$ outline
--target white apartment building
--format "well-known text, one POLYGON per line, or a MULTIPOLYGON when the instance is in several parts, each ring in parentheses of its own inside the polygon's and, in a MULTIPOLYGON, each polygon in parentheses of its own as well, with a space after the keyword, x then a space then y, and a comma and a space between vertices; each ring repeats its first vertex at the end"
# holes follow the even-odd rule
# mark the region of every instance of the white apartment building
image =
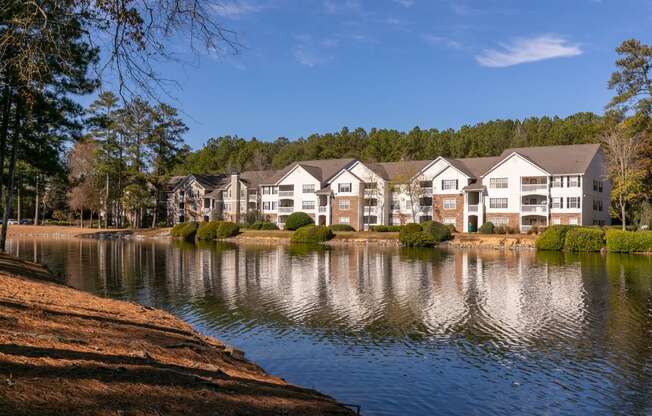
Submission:
POLYGON ((320 225, 347 224, 361 231, 373 225, 394 225, 432 220, 454 225, 459 232, 475 231, 486 221, 526 231, 531 227, 555 224, 604 225, 610 223, 609 207, 611 186, 605 175, 605 160, 599 145, 595 144, 517 148, 508 149, 496 157, 454 159, 441 157, 432 160, 371 163, 353 159, 333 159, 296 162, 279 171, 251 171, 230 175, 192 175, 176 181, 168 196, 169 219, 171 223, 195 220, 223 219, 242 222, 250 214, 283 226, 287 216, 295 212, 306 212, 320 225))

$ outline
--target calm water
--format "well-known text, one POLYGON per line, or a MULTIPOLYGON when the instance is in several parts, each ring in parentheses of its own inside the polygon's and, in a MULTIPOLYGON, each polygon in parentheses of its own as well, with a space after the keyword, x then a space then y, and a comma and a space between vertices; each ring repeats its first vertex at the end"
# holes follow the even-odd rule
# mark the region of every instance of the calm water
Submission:
POLYGON ((300 385, 315 388, 348 403, 361 404, 364 415, 556 415, 595 414, 652 415, 652 256, 580 255, 486 251, 414 251, 391 248, 351 247, 320 251, 280 246, 190 245, 164 241, 12 240, 9 249, 22 257, 46 263, 53 271, 63 274, 70 285, 90 292, 165 309, 194 325, 199 330, 245 350, 248 356, 272 373, 300 385))

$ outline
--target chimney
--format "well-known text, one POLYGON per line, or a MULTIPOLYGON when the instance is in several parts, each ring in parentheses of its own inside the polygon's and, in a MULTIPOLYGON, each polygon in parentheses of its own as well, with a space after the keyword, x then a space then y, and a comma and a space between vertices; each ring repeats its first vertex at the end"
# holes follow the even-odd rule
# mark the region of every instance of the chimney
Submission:
POLYGON ((230 183, 231 187, 232 203, 232 207, 231 217, 233 222, 238 223, 240 222, 240 183, 239 172, 235 172, 231 174, 231 179, 230 183))

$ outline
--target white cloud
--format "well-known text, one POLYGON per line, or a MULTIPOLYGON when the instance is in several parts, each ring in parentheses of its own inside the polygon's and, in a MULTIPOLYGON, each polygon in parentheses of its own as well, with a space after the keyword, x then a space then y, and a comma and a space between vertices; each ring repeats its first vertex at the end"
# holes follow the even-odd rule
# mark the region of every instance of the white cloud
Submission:
POLYGON ((358 13, 362 11, 362 7, 359 0, 324 0, 323 4, 328 14, 336 14, 344 12, 351 12, 358 13))
POLYGON ((244 0, 237 0, 233 1, 222 1, 213 4, 213 8, 217 15, 227 18, 237 18, 243 15, 257 12, 261 11, 264 7, 260 5, 251 3, 244 0))
POLYGON ((393 0, 394 2, 403 7, 407 8, 412 7, 415 3, 415 1, 413 0, 393 0))
POLYGON ((339 45, 339 40, 334 38, 327 38, 320 40, 315 40, 311 35, 303 34, 293 35, 297 42, 297 44, 292 53, 295 60, 301 65, 309 67, 315 67, 329 62, 332 58, 330 54, 326 51, 327 49, 331 50, 339 45))
POLYGON ((420 37, 427 43, 432 46, 445 46, 449 48, 458 49, 462 48, 462 44, 459 42, 446 37, 433 35, 434 34, 424 34, 420 37))
POLYGON ((549 34, 531 38, 519 38, 514 40, 508 44, 501 44, 502 50, 490 49, 484 50, 481 54, 476 56, 476 60, 480 65, 490 67, 506 67, 524 63, 533 62, 549 59, 576 56, 582 54, 583 52, 578 44, 572 44, 559 35, 549 34))

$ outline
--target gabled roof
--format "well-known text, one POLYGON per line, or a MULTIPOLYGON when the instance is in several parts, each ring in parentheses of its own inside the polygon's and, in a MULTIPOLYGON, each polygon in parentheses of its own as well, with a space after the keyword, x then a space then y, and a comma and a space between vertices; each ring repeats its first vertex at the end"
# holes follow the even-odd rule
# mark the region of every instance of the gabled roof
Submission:
POLYGON ((181 182, 182 180, 186 178, 186 176, 172 176, 164 185, 164 190, 165 192, 169 192, 173 191, 177 184, 181 182))
POLYGON ((353 164, 356 160, 351 158, 345 158, 343 159, 335 159, 313 160, 295 162, 280 171, 277 171, 274 177, 265 183, 276 183, 281 180, 296 168, 300 166, 322 183, 327 181, 341 170, 353 164))
POLYGON ((248 187, 257 187, 262 184, 268 183, 269 179, 277 175, 279 171, 275 170, 262 170, 260 171, 245 171, 240 174, 240 179, 247 184, 248 187))
POLYGON ((190 178, 194 178, 200 185, 206 189, 210 189, 211 190, 216 188, 222 185, 226 179, 228 181, 228 175, 222 174, 208 175, 210 174, 193 174, 188 176, 190 178))
POLYGON ((479 157, 477 158, 446 159, 450 164, 467 175, 472 178, 478 178, 493 166, 500 160, 500 157, 479 157))
POLYGON ((417 161, 384 162, 378 163, 365 163, 365 165, 383 179, 389 181, 403 181, 407 179, 410 179, 419 173, 427 165, 433 161, 430 160, 421 160, 417 161))
MULTIPOLYGON (((500 156, 501 161, 509 157, 512 153, 516 153, 529 160, 552 174, 578 174, 586 172, 592 160, 600 150, 600 144, 577 144, 573 145, 565 145, 515 148, 506 149, 500 156)), ((491 169, 489 167, 485 173, 491 169)))

